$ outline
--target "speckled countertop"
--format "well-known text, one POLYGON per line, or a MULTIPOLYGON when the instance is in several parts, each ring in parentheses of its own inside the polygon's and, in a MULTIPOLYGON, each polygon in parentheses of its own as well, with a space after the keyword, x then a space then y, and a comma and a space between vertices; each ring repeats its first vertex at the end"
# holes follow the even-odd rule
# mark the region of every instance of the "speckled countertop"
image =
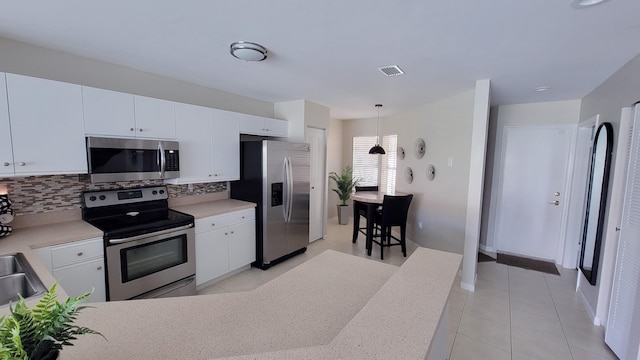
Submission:
MULTIPOLYGON (((74 346, 65 348, 61 353, 61 360, 88 359, 236 359, 425 359, 439 324, 462 257, 458 255, 419 247, 400 268, 370 260, 329 250, 304 263, 257 289, 249 292, 193 296, 189 297, 94 303, 80 314, 77 324, 98 330, 108 338, 108 342, 97 336, 86 335, 79 337, 74 346)), ((0 253, 23 252, 47 287, 55 281, 31 249, 101 236, 101 231, 79 220, 16 230, 11 236, 0 240, 0 253)), ((255 204, 228 200, 220 200, 209 203, 173 206, 176 210, 193 214, 197 218, 251 208, 255 204)), ((59 297, 66 298, 64 291, 59 291, 59 297)))
POLYGON ((400 268, 364 258, 328 250, 253 291, 234 293, 95 304, 96 308, 83 311, 77 324, 99 330, 108 338, 108 342, 97 336, 81 336, 73 347, 66 348, 61 354, 61 360, 88 359, 267 359, 425 359, 442 316, 461 259, 459 255, 419 247, 400 268))

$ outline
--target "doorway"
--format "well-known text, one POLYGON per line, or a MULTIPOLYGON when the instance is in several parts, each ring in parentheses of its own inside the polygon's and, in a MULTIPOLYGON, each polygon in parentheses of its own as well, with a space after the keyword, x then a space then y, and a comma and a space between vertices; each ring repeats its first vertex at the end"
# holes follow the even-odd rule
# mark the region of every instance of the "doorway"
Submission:
POLYGON ((326 144, 326 139, 325 130, 309 127, 306 128, 305 141, 310 144, 310 156, 311 160, 310 165, 310 188, 309 221, 309 241, 311 242, 323 238, 325 225, 325 215, 324 208, 326 173, 325 168, 326 144))
POLYGON ((495 242, 497 251, 531 258, 554 261, 560 264, 565 234, 568 207, 565 200, 568 199, 570 166, 575 129, 575 125, 549 125, 545 126, 506 126, 503 131, 497 201, 495 242))

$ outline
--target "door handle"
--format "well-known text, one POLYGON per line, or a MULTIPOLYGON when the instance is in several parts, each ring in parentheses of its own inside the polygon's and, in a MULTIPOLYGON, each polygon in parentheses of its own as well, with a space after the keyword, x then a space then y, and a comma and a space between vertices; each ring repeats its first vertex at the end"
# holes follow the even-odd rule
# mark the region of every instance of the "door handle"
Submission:
POLYGON ((551 204, 557 206, 561 203, 557 200, 556 200, 552 202, 548 202, 548 204, 551 204))

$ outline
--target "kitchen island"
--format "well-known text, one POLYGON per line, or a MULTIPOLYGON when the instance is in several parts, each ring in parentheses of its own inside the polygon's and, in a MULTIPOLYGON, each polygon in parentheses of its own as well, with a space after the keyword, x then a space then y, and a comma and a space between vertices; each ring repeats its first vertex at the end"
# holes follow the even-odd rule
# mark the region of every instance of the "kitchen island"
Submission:
POLYGON ((446 346, 446 302, 461 260, 459 255, 419 247, 400 268, 364 258, 328 250, 253 291, 174 298, 100 303, 92 304, 95 308, 83 310, 76 324, 98 330, 108 338, 108 342, 97 336, 86 335, 79 338, 73 347, 66 347, 61 353, 60 359, 339 359, 412 359, 439 358, 446 346))

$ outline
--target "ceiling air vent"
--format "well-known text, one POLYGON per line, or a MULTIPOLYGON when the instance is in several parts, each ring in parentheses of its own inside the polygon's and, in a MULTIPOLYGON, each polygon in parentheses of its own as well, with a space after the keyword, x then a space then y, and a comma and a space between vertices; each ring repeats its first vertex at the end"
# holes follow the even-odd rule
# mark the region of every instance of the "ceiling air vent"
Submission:
POLYGON ((389 66, 384 66, 377 69, 387 76, 396 76, 404 74, 403 70, 402 70, 396 65, 387 65, 389 66))

